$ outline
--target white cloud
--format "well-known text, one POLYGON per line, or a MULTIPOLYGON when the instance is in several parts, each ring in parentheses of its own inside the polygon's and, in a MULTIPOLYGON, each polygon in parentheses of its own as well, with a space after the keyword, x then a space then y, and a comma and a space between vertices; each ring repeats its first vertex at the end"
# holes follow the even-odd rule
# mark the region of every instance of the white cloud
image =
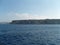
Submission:
POLYGON ((38 15, 39 14, 35 14, 25 13, 16 13, 12 12, 8 13, 7 18, 9 20, 20 20, 24 19, 22 20, 29 19, 60 19, 60 10, 47 10, 49 11, 44 11, 44 12, 38 15))
POLYGON ((25 20, 28 19, 26 20, 31 19, 46 19, 47 17, 48 16, 44 16, 35 14, 23 13, 16 13, 10 12, 12 13, 8 13, 7 18, 7 20, 11 21, 12 20, 25 20))
POLYGON ((47 17, 34 14, 22 13, 23 14, 16 13, 16 16, 21 19, 43 19, 47 18, 47 17))

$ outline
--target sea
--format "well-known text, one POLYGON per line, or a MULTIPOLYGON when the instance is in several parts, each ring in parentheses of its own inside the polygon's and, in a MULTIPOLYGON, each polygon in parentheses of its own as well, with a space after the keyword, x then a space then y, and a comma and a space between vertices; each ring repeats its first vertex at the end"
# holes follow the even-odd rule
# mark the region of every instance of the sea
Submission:
POLYGON ((0 45, 60 45, 60 24, 39 24, 41 25, 33 24, 0 24, 0 45))

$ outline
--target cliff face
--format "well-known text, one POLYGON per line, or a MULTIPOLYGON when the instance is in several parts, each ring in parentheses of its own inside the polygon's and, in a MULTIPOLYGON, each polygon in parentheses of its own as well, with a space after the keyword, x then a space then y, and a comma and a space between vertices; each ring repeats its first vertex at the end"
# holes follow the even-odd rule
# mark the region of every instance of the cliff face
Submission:
POLYGON ((44 20, 15 20, 10 23, 11 24, 60 24, 60 19, 48 19, 44 20))

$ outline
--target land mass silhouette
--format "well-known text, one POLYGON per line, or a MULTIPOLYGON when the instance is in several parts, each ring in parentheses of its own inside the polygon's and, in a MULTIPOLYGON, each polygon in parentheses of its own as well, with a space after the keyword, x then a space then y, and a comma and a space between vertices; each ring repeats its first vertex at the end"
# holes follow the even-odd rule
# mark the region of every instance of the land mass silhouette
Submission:
POLYGON ((38 19, 40 20, 34 19, 36 20, 32 19, 30 20, 14 20, 11 22, 9 23, 12 24, 60 24, 60 19, 38 19))

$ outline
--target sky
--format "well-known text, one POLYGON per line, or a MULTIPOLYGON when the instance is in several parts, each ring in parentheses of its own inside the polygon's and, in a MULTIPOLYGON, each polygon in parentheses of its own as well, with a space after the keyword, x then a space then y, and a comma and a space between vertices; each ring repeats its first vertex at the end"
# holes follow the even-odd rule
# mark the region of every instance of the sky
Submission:
POLYGON ((19 20, 32 19, 60 19, 60 0, 0 0, 0 22, 8 22, 14 20, 19 20))

